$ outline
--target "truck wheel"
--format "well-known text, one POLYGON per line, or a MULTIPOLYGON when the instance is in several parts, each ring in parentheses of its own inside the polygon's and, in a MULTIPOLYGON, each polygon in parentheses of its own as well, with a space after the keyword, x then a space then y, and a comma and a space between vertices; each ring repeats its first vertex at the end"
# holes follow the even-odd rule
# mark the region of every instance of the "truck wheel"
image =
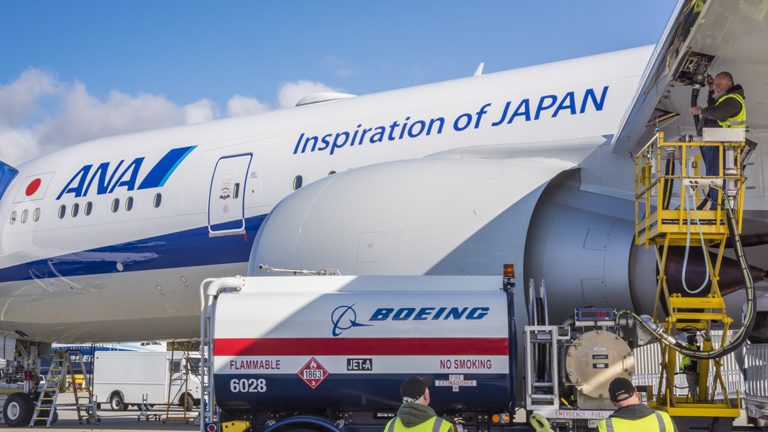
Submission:
POLYGON ((190 411, 194 409, 194 398, 188 393, 182 398, 180 398, 179 402, 179 406, 184 407, 185 401, 186 399, 186 407, 187 411, 190 411))
POLYGON ((109 402, 110 404, 110 408, 114 411, 123 411, 127 410, 127 406, 124 402, 122 396, 118 393, 114 393, 116 394, 111 395, 109 402))
POLYGON ((28 427, 34 410, 32 399, 25 393, 12 393, 6 400, 3 409, 5 423, 10 427, 28 427))

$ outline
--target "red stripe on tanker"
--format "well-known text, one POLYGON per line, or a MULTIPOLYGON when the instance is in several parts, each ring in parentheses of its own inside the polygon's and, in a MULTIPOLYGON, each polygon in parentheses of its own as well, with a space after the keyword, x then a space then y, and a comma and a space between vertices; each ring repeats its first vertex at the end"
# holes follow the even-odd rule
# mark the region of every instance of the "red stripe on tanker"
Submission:
POLYGON ((453 355, 509 355, 508 338, 338 338, 263 338, 261 339, 216 339, 214 345, 214 356, 238 356, 323 355, 453 355))

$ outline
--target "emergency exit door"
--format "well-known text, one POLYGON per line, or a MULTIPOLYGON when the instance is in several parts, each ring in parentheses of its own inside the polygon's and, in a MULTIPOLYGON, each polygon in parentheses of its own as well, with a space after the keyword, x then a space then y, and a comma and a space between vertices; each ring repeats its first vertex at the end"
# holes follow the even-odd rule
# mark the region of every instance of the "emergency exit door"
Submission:
POLYGON ((245 183, 252 156, 251 154, 222 157, 218 160, 213 175, 209 196, 208 214, 209 236, 217 236, 241 234, 245 234, 244 203, 245 183))

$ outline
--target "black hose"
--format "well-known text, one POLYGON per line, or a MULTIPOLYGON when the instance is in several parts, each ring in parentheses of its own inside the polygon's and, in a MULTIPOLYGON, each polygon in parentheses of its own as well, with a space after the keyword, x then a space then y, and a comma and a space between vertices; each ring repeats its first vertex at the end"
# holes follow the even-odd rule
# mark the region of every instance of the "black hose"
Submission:
MULTIPOLYGON (((698 351, 689 349, 679 341, 671 343, 667 340, 668 336, 660 335, 658 330, 653 328, 650 324, 632 312, 624 310, 617 313, 617 320, 623 314, 628 314, 632 316, 644 327, 659 338, 660 342, 685 356, 698 360, 709 360, 723 357, 735 351, 746 341, 754 326, 756 314, 755 307, 755 293, 754 284, 742 246, 735 216, 728 200, 725 200, 726 216, 731 240, 736 257, 741 267, 744 278, 747 298, 747 308, 746 321, 739 330, 735 338, 719 348, 709 351, 698 351)), ((713 185, 721 194, 726 195, 722 188, 713 185)))
MULTIPOLYGON (((673 179, 669 179, 664 181, 663 186, 663 201, 662 205, 665 210, 669 208, 669 205, 671 201, 673 189, 674 181, 673 179)), ((670 158, 671 159, 667 159, 665 169, 665 176, 674 176, 675 172, 675 167, 674 160, 670 158)))
MULTIPOLYGON (((692 108, 698 106, 698 99, 700 91, 700 89, 695 87, 693 89, 692 87, 691 98, 691 106, 692 108)), ((700 119, 699 115, 693 115, 693 118, 695 126, 696 134, 698 135, 700 119)))

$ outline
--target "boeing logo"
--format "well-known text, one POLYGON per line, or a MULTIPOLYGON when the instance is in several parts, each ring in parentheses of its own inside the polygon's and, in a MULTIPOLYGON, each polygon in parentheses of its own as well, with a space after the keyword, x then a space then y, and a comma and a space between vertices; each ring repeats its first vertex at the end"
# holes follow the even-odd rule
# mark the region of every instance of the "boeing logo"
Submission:
POLYGON ((340 336, 343 331, 350 329, 353 327, 369 326, 371 325, 356 323, 357 317, 355 310, 353 308, 354 304, 349 306, 339 306, 332 312, 331 319, 333 326, 332 335, 336 337, 340 336))
POLYGON ((390 319, 394 321, 417 320, 458 320, 462 319, 471 320, 481 320, 487 315, 490 309, 489 307, 476 307, 472 308, 464 307, 463 308, 457 307, 428 307, 416 308, 406 307, 395 310, 394 308, 378 308, 369 319, 369 321, 385 321, 390 319))
POLYGON ((126 160, 120 160, 110 173, 110 162, 103 162, 91 173, 94 164, 84 165, 68 182, 55 199, 60 200, 65 194, 73 194, 76 199, 88 194, 95 180, 95 187, 97 195, 110 194, 120 187, 125 187, 127 191, 149 189, 163 186, 174 171, 183 160, 196 146, 172 149, 164 155, 151 169, 136 188, 139 172, 145 157, 136 158, 120 171, 126 160))

